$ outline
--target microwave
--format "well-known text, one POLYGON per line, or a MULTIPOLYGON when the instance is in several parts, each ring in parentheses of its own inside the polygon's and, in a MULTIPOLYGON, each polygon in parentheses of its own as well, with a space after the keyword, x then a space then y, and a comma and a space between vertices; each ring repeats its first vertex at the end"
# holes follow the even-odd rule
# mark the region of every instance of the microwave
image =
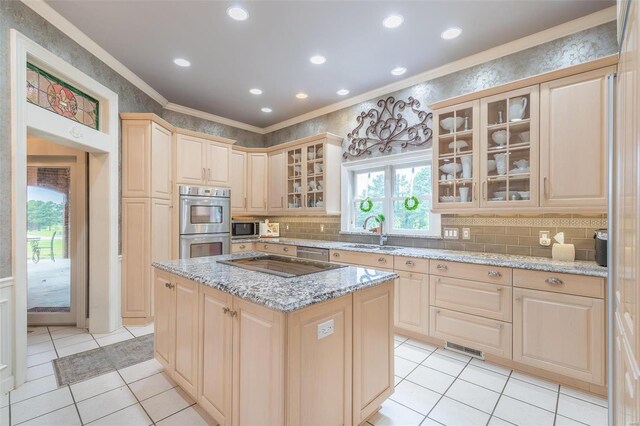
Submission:
POLYGON ((260 229, 260 223, 257 221, 232 221, 231 234, 232 239, 239 239, 244 238, 259 237, 260 229))

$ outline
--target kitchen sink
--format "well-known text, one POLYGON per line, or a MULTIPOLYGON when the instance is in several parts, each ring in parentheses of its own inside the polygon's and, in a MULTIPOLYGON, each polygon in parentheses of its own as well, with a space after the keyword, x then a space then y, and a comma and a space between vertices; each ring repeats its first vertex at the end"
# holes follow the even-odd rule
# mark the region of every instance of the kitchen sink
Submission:
POLYGON ((392 251, 396 250, 401 249, 401 247, 385 246, 379 246, 367 244, 350 244, 345 246, 347 248, 364 249, 373 250, 392 251))

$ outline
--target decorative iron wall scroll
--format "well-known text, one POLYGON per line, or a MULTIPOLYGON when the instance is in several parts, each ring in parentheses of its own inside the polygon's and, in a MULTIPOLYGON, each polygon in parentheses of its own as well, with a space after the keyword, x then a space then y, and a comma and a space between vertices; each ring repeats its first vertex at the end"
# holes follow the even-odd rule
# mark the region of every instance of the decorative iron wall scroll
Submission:
POLYGON ((358 125, 347 136, 350 143, 343 155, 345 159, 359 157, 372 154, 372 149, 377 148, 380 153, 390 152, 394 144, 398 144, 402 148, 409 146, 421 146, 432 139, 432 130, 427 123, 432 119, 433 113, 419 110, 420 106, 419 100, 409 97, 407 101, 397 100, 392 95, 386 99, 380 99, 377 103, 378 108, 372 108, 367 112, 363 112, 356 118, 358 125), (414 114, 417 122, 411 125, 407 119, 402 114, 414 114), (363 128, 368 121, 368 127, 363 128))

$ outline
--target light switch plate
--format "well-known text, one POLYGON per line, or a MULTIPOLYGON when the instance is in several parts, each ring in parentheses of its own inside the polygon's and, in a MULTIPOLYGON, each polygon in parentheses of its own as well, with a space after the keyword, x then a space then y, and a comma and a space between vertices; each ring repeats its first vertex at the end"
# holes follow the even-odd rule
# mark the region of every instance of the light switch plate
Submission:
POLYGON ((459 232, 458 228, 444 228, 444 239, 458 239, 459 237, 458 231, 459 232))
POLYGON ((334 333, 334 320, 332 319, 319 324, 318 323, 317 330, 317 339, 319 340, 328 336, 334 333))

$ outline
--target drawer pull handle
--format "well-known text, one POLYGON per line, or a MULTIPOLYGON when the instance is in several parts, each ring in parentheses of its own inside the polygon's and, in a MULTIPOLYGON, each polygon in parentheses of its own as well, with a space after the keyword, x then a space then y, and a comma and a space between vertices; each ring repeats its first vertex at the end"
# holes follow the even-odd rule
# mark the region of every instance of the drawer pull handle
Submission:
POLYGON ((231 318, 232 317, 234 317, 238 315, 238 312, 236 311, 230 311, 231 318))
POLYGON ((228 314, 230 311, 231 310, 227 307, 223 307, 223 309, 222 309, 224 314, 228 314))
POLYGON ((265 249, 269 248, 267 247, 269 246, 265 244, 263 247, 265 249))
POLYGON ((551 278, 548 278, 544 281, 548 284, 555 285, 563 285, 564 283, 561 279, 554 277, 549 277, 551 278))
POLYGON ((167 282, 166 284, 165 282, 165 287, 167 288, 171 288, 170 285, 171 284, 167 282))
POLYGON ((404 263, 408 266, 414 266, 415 264, 415 262, 410 260, 408 260, 404 263))
POLYGON ((382 257, 381 257, 377 260, 382 263, 386 263, 387 262, 386 258, 382 257))
POLYGON ((240 249, 244 249, 247 247, 244 245, 240 245, 239 247, 240 249))
POLYGON ((284 247, 283 250, 284 252, 288 252, 289 250, 289 248, 288 247, 284 247))
POLYGON ((501 287, 499 287, 495 290, 500 293, 503 291, 503 288, 501 287))
POLYGON ((502 276, 502 274, 498 271, 494 270, 490 270, 489 272, 488 270, 488 276, 492 278, 501 278, 502 276))
POLYGON ((333 256, 337 258, 340 257, 340 253, 336 253, 338 252, 334 253, 333 252, 333 256))
POLYGON ((448 269, 447 265, 439 264, 436 267, 437 270, 444 270, 444 271, 448 270, 448 269))

